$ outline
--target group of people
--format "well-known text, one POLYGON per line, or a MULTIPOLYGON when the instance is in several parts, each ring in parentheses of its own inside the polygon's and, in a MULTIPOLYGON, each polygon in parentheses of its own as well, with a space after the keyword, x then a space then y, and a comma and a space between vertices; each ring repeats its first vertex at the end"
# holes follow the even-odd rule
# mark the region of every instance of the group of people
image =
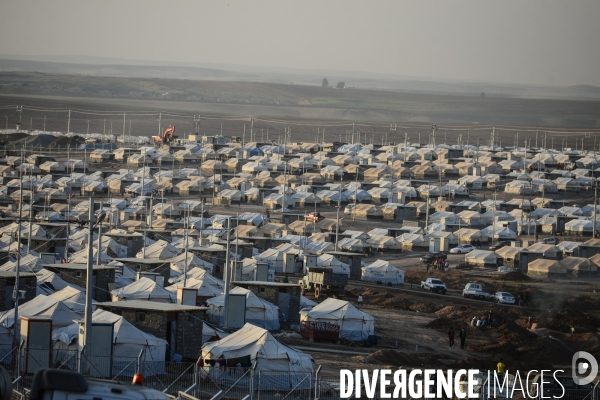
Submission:
POLYGON ((481 243, 480 239, 473 239, 475 240, 471 240, 470 244, 474 246, 478 249, 482 248, 481 247, 481 243))
POLYGON ((497 326, 498 322, 496 318, 494 318, 493 312, 494 311, 490 310, 488 315, 479 318, 475 315, 471 321, 471 325, 475 327, 488 327, 497 326))
MULTIPOLYGON (((440 257, 441 258, 436 258, 431 264, 431 265, 435 271, 436 270, 448 272, 449 268, 449 262, 440 257)), ((428 263, 427 267, 427 271, 428 271, 430 266, 428 263)))

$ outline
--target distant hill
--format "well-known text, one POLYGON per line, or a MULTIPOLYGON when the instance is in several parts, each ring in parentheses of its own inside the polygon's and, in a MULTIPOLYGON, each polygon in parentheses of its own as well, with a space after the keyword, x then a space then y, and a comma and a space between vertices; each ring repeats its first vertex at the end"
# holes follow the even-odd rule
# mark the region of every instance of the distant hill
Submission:
POLYGON ((433 79, 415 78, 385 74, 376 74, 354 71, 305 70, 289 68, 253 67, 223 64, 197 63, 171 63, 150 61, 126 60, 100 57, 80 56, 0 56, 0 70, 4 72, 38 72, 47 74, 80 75, 96 77, 147 78, 201 80, 236 82, 258 82, 313 86, 320 86, 324 76, 334 85, 339 81, 344 81, 347 88, 393 91, 409 93, 490 97, 589 100, 600 100, 600 87, 582 85, 565 87, 514 85, 477 82, 444 81, 433 79))

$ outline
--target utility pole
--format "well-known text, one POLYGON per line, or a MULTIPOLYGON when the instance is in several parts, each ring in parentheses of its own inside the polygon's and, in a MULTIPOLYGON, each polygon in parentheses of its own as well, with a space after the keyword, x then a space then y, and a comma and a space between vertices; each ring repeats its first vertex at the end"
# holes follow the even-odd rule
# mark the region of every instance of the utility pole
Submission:
POLYGON ((595 238, 596 236, 596 222, 597 214, 596 216, 597 192, 598 182, 595 178, 594 181, 594 202, 593 217, 592 215, 593 221, 593 228, 592 237, 595 238))
POLYGON ((72 193, 69 192, 68 197, 67 212, 67 216, 66 237, 66 241, 64 254, 64 258, 68 263, 68 249, 69 245, 70 227, 70 205, 72 193))
POLYGON ((70 127, 71 115, 71 111, 69 108, 68 115, 68 120, 67 135, 70 133, 70 127))
MULTIPOLYGON (((97 258, 96 263, 97 265, 101 265, 101 257, 102 237, 102 221, 103 220, 99 219, 98 227, 97 254, 97 258)), ((100 205, 100 216, 103 211, 103 203, 101 200, 100 205)))
POLYGON ((338 249, 338 243, 339 223, 339 214, 341 206, 341 198, 342 190, 341 192, 342 186, 342 179, 343 175, 340 175, 340 182, 339 187, 338 202, 336 216, 336 230, 335 243, 334 250, 337 251, 338 249))
POLYGON ((355 184, 355 196, 354 207, 352 211, 352 220, 355 221, 356 209, 357 204, 358 184, 358 177, 360 168, 358 165, 356 169, 355 184))
POLYGON ((187 204, 187 208, 188 214, 187 220, 185 222, 185 232, 184 230, 185 238, 185 244, 184 242, 185 250, 185 257, 183 273, 184 277, 183 282, 183 286, 185 289, 187 282, 187 277, 188 255, 188 249, 189 227, 189 216, 190 204, 187 204))
MULTIPOLYGON (((20 182, 19 186, 20 188, 19 217, 17 231, 16 249, 17 253, 17 260, 15 280, 15 284, 13 292, 13 298, 15 306, 14 309, 14 324, 13 347, 21 342, 17 339, 18 337, 20 320, 19 319, 19 300, 20 292, 19 292, 21 256, 21 240, 22 218, 23 194, 23 182, 22 177, 23 171, 21 168, 20 178, 20 182)), ((23 151, 21 151, 21 162, 23 162, 23 151)))
MULTIPOLYGON (((425 233, 426 235, 428 231, 429 215, 430 191, 426 199, 426 218, 425 225, 426 223, 425 229, 425 233)), ((431 189, 430 182, 428 182, 429 192, 431 189)))
POLYGON ((227 217, 227 238, 226 255, 224 272, 223 276, 224 284, 224 328, 228 328, 228 312, 230 284, 230 272, 229 274, 230 266, 230 228, 231 230, 230 221, 231 217, 227 217))
POLYGON ((123 118, 124 116, 123 121, 123 143, 125 143, 125 137, 126 121, 126 113, 124 113, 123 118))
MULTIPOLYGON (((85 323, 84 337, 85 341, 83 351, 84 349, 85 359, 89 361, 89 355, 91 355, 92 327, 92 301, 93 279, 93 240, 94 201, 93 190, 90 197, 89 215, 88 213, 89 223, 88 252, 87 264, 86 287, 86 299, 84 319, 85 323)), ((80 358, 79 370, 80 368, 80 373, 84 373, 84 362, 80 358)))
POLYGON ((496 199, 497 193, 495 188, 494 191, 493 203, 492 216, 493 221, 492 230, 492 246, 494 245, 495 227, 495 217, 496 203, 496 199))

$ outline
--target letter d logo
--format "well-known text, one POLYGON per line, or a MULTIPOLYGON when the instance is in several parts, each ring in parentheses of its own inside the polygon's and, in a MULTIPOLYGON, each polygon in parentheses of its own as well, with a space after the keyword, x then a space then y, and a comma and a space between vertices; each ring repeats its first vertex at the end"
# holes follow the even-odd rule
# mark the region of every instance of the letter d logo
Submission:
POLYGON ((586 385, 590 383, 594 380, 598 373, 598 364, 595 358, 589 353, 583 351, 579 351, 573 355, 572 362, 572 377, 575 384, 580 385, 586 385), (579 375, 587 374, 588 375, 581 376, 579 375))

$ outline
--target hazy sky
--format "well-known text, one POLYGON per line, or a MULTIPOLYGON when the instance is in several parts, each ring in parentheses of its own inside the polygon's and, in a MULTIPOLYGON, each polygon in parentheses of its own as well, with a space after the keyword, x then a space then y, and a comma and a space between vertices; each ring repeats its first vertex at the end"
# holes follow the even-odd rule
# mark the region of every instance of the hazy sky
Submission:
POLYGON ((96 1, 66 0, 3 0, 0 4, 0 54, 41 55, 89 55, 144 60, 223 63, 259 66, 346 70, 387 73, 420 77, 498 82, 561 85, 590 84, 600 86, 600 0, 450 0, 278 1, 249 0, 235 1, 100 0, 96 1))

